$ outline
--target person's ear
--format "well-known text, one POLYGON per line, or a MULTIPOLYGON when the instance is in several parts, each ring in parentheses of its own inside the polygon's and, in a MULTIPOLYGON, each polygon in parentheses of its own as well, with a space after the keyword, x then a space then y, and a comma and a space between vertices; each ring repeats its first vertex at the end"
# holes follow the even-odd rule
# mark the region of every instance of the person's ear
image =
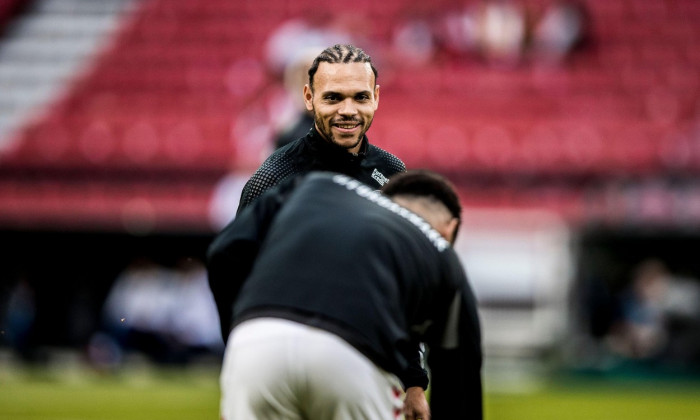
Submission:
POLYGON ((451 244, 454 244, 455 240, 456 240, 457 230, 461 221, 457 218, 452 218, 448 223, 446 228, 446 232, 448 236, 449 239, 448 239, 451 244))
POLYGON ((304 101, 306 108, 309 112, 313 110, 313 92, 309 84, 305 84, 303 90, 304 101))
POLYGON ((379 101, 380 85, 377 84, 375 87, 374 91, 374 95, 375 99, 374 100, 374 110, 376 111, 378 107, 379 101))

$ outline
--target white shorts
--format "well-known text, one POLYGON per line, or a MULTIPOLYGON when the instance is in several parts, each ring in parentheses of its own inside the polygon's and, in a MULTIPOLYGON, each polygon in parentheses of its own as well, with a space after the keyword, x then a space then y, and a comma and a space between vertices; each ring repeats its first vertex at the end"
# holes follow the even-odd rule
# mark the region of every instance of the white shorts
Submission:
POLYGON ((342 420, 395 420, 404 418, 401 413, 403 392, 398 377, 382 370, 345 341, 332 333, 288 320, 272 318, 260 318, 247 321, 237 326, 231 333, 225 353, 221 376, 221 420, 283 420, 287 419, 342 420))

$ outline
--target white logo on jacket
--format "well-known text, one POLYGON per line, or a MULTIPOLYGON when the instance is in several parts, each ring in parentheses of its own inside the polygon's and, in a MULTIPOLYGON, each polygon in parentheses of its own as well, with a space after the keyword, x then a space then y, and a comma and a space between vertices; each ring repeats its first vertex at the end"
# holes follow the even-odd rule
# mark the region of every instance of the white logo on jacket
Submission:
POLYGON ((407 220, 418 228, 440 252, 450 248, 450 243, 446 240, 427 222, 423 218, 407 209, 394 202, 389 198, 378 191, 372 190, 369 186, 365 185, 361 182, 343 175, 337 174, 331 179, 337 184, 341 185, 360 196, 385 208, 407 220))
POLYGON ((387 177, 375 168, 370 176, 375 180, 382 186, 385 184, 389 181, 387 177))

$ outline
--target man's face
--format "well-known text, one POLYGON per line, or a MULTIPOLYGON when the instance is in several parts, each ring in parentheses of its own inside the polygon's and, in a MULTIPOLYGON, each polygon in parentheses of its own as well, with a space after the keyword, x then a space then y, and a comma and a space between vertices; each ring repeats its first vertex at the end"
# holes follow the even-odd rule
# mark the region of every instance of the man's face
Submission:
POLYGON ((333 64, 321 62, 314 77, 314 88, 313 93, 309 85, 304 86, 304 98, 307 110, 313 112, 316 128, 325 139, 343 148, 352 153, 357 153, 360 149, 362 138, 371 125, 379 100, 379 86, 375 84, 374 76, 369 63, 343 63, 333 64))

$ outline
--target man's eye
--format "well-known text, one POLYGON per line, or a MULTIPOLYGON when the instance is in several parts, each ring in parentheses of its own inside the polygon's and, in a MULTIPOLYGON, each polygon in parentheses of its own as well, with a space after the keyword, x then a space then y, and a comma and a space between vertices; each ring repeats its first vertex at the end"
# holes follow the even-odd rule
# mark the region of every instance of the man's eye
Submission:
POLYGON ((324 98, 328 101, 337 101, 339 99, 338 95, 328 95, 324 98))
POLYGON ((363 94, 356 96, 356 98, 359 101, 366 101, 370 99, 369 96, 370 95, 363 94))

